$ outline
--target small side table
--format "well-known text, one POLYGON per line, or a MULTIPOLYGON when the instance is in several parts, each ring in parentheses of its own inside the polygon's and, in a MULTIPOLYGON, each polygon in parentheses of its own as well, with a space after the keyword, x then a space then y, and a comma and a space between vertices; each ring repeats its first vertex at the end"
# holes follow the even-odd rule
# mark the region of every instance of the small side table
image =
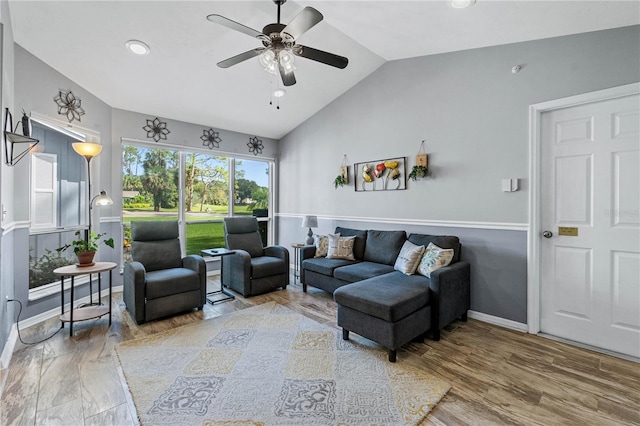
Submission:
POLYGON ((295 284, 297 280, 299 283, 300 275, 300 266, 299 262, 300 258, 300 248, 304 247, 307 244, 299 243, 293 243, 295 244, 291 244, 291 246, 294 250, 294 284, 295 284))
POLYGON ((61 277, 61 314, 60 319, 63 326, 65 322, 69 322, 69 332, 71 337, 73 334, 73 323, 77 321, 83 321, 101 317, 109 313, 109 326, 112 322, 112 270, 116 268, 117 264, 112 262, 95 262, 94 265, 86 267, 79 267, 75 265, 71 265, 58 268, 53 271, 55 275, 61 277), (109 302, 108 306, 100 304, 74 308, 74 278, 77 276, 90 274, 98 274, 98 283, 99 295, 101 290, 101 273, 109 271, 109 302), (64 282, 65 276, 71 277, 70 296, 70 310, 65 313, 64 308, 64 282))
POLYGON ((212 292, 207 292, 207 301, 213 305, 218 302, 235 299, 235 295, 225 290, 223 286, 222 281, 223 268, 222 268, 224 256, 234 254, 236 250, 231 250, 224 248, 216 248, 212 249, 201 250, 201 256, 220 257, 221 263, 221 270, 220 289, 212 292), (223 297, 215 299, 209 297, 220 293, 223 297))

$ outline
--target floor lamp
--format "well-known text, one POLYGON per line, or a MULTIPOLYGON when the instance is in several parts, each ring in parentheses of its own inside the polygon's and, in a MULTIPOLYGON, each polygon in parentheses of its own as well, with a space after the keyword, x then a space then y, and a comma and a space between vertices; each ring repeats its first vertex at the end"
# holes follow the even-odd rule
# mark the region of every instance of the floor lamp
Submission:
MULTIPOLYGON (((100 195, 93 199, 91 197, 91 180, 90 163, 91 159, 100 154, 103 148, 100 144, 88 142, 77 142, 72 144, 74 151, 85 158, 87 161, 87 176, 88 188, 87 193, 88 227, 85 233, 85 240, 88 246, 91 229, 91 217, 92 203, 104 194, 105 197, 110 201, 105 204, 100 204, 101 205, 113 204, 112 200, 108 197, 104 191, 101 191, 100 195)), ((104 203, 104 199, 101 199, 101 202, 104 203)))

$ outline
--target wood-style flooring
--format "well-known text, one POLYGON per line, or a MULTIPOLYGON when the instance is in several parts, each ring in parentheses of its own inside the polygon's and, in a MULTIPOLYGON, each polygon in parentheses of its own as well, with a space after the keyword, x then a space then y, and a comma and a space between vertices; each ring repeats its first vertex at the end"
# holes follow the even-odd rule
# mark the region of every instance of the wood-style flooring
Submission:
MULTIPOLYGON (((513 331, 474 320, 455 322, 444 330, 440 342, 413 343, 398 351, 398 361, 418 366, 449 382, 453 387, 432 412, 425 423, 432 425, 492 425, 511 424, 534 425, 607 425, 640 424, 640 364, 592 352, 540 337, 513 331)), ((249 298, 238 297, 234 300, 206 306, 205 309, 137 326, 125 310, 120 293, 114 294, 113 323, 109 328, 106 318, 74 324, 74 337, 68 336, 68 327, 46 342, 32 346, 18 345, 13 355, 0 405, 0 425, 137 425, 135 410, 112 348, 118 343, 271 301, 287 306, 317 321, 336 328, 336 306, 329 294, 311 287, 306 295, 299 284, 290 286, 285 290, 249 298)), ((23 331, 23 340, 37 340, 59 329, 59 321, 52 319, 23 331)), ((208 284, 214 289, 220 288, 215 276, 208 284)))

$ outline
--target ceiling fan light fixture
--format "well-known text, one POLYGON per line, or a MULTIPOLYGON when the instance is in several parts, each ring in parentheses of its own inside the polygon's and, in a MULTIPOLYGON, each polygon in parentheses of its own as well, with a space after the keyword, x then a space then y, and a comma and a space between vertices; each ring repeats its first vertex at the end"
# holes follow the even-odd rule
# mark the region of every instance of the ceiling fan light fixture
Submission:
POLYGON ((150 49, 148 45, 145 43, 141 41, 137 40, 130 40, 125 43, 126 48, 131 52, 137 55, 146 55, 150 53, 150 49))
POLYGON ((273 92, 273 96, 277 98, 281 98, 285 96, 287 92, 286 91, 284 88, 278 88, 273 92))
POLYGON ((272 49, 268 49, 259 55, 259 61, 262 66, 266 72, 273 74, 277 74, 278 65, 276 59, 276 54, 272 49))
POLYGON ((477 0, 451 0, 450 4, 452 8, 461 9, 466 8, 471 6, 475 4, 477 0))
POLYGON ((294 56, 291 51, 287 49, 288 50, 283 50, 279 52, 278 56, 278 60, 280 65, 286 74, 296 70, 294 63, 294 56))

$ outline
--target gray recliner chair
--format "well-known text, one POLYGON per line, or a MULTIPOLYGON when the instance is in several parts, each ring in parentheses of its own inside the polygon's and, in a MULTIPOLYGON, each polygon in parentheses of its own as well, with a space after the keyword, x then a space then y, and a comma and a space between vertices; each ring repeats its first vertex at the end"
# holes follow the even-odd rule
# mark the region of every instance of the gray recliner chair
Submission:
POLYGON ((124 300, 127 309, 138 324, 196 308, 202 309, 206 301, 206 265, 202 256, 190 255, 182 258, 181 253, 177 221, 133 221, 131 225, 132 240, 131 245, 131 254, 133 261, 125 264, 124 273, 124 300))
POLYGON ((224 256, 222 260, 222 285, 231 288, 246 297, 265 293, 280 287, 285 288, 289 283, 289 253, 287 249, 281 246, 275 246, 263 247, 256 217, 225 217, 224 224, 226 247, 231 250, 235 250, 235 254, 224 256))

